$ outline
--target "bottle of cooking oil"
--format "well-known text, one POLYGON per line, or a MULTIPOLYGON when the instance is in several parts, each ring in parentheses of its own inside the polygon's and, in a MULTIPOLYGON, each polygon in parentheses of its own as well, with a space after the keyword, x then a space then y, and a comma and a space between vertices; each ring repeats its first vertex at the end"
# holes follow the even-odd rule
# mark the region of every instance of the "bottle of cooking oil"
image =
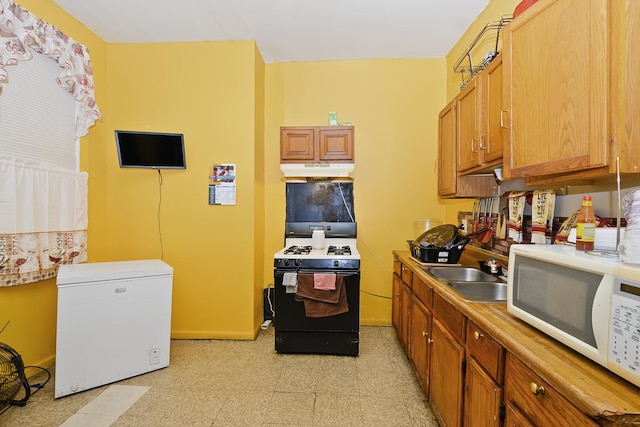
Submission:
POLYGON ((592 203, 592 197, 585 195, 583 199, 582 205, 578 215, 576 235, 576 250, 581 251, 588 251, 594 249, 596 219, 592 203))

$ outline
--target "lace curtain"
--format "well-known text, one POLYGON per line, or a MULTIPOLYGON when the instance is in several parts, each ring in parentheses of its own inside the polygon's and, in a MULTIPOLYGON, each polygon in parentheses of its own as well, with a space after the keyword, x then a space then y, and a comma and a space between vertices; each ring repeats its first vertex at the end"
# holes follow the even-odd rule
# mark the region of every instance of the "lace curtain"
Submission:
POLYGON ((55 277, 60 264, 87 262, 86 244, 87 238, 87 174, 44 164, 25 162, 6 157, 0 157, 0 286, 9 286, 23 284, 55 277))
MULTIPOLYGON (((55 277, 60 264, 87 262, 87 174, 46 164, 26 161, 0 156, 0 286, 10 286, 28 283, 55 277)), ((76 137, 83 137, 101 116, 100 111, 95 101, 92 71, 88 49, 67 36, 55 27, 37 18, 25 9, 10 0, 0 0, 0 95, 3 83, 9 82, 7 67, 32 58, 32 50, 55 61, 61 70, 55 82, 72 95, 76 102, 76 137)))
POLYGON ((27 60, 32 58, 32 50, 54 60, 62 68, 56 82, 73 96, 77 102, 76 115, 76 136, 81 137, 87 134, 89 129, 101 116, 100 111, 95 101, 92 71, 88 49, 63 33, 57 28, 37 18, 28 11, 10 0, 0 0, 0 92, 2 84, 9 81, 6 66, 15 65, 21 60, 27 60))

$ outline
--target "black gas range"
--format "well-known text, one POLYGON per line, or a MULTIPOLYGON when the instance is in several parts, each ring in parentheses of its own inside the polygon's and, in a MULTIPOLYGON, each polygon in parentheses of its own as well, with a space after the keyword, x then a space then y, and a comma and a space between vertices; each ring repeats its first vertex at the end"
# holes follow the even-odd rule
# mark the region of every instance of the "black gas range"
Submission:
POLYGON ((303 222, 285 224, 285 246, 274 255, 274 276, 275 298, 274 308, 275 348, 278 353, 301 353, 347 355, 357 356, 359 352, 359 329, 360 257, 356 242, 356 223, 303 222), (305 279, 313 281, 316 277, 333 278, 338 288, 334 291, 311 290, 313 298, 330 300, 337 293, 341 292, 335 303, 322 303, 328 310, 326 314, 311 310, 311 303, 318 305, 318 301, 309 301, 309 294, 303 294, 299 288, 305 279), (323 230, 325 235, 325 244, 323 249, 314 249, 312 243, 312 230, 323 230), (339 304, 343 307, 339 309, 335 309, 339 304))

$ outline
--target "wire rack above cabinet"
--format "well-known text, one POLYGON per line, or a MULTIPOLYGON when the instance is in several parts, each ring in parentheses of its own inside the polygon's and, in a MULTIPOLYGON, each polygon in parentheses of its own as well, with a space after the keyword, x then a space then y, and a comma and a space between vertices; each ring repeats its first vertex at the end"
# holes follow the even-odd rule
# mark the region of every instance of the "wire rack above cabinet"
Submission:
POLYGON ((479 33, 473 40, 454 65, 453 69, 455 73, 460 73, 462 78, 461 90, 498 55, 498 51, 500 36, 503 27, 513 20, 512 15, 504 15, 499 20, 489 22, 479 33), (473 59, 473 55, 481 42, 485 43, 490 41, 495 36, 495 43, 492 50, 489 50, 478 64, 474 66, 473 59))

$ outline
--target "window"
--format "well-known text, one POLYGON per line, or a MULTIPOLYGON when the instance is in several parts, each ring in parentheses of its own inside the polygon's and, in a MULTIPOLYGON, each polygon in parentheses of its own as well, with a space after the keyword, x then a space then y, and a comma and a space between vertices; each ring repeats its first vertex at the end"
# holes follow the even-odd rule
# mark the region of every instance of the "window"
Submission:
POLYGON ((72 96, 56 83, 61 68, 53 60, 33 51, 33 58, 28 61, 19 61, 17 66, 8 66, 9 82, 3 84, 0 99, 0 140, 2 144, 2 154, 26 161, 36 161, 48 163, 71 170, 79 171, 79 152, 78 141, 75 135, 76 101, 72 96))

